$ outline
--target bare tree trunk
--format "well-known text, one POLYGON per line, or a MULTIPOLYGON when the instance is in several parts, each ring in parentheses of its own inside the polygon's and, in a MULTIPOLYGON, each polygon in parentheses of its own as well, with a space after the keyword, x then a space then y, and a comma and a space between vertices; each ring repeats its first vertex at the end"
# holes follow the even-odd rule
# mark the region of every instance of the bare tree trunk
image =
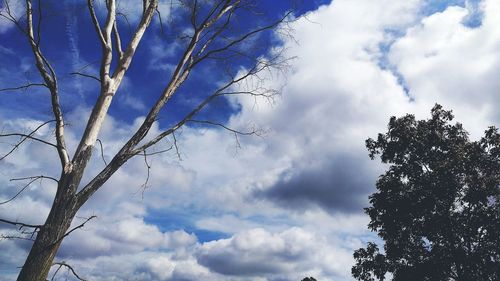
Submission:
MULTIPOLYGON (((75 207, 75 189, 72 187, 75 186, 75 181, 63 179, 74 178, 63 175, 61 179, 55 199, 49 214, 44 224, 40 229, 35 239, 34 243, 24 264, 18 276, 17 281, 45 281, 52 265, 53 261, 62 241, 66 234, 77 211, 75 207)), ((77 176, 78 183, 81 178, 77 176)))
MULTIPOLYGON (((56 254, 62 241, 62 240, 55 242, 53 237, 63 236, 71 223, 71 219, 64 219, 60 221, 61 217, 55 217, 53 216, 48 218, 45 224, 38 234, 34 243, 17 279, 17 281, 45 281, 47 277, 56 254)), ((60 211, 53 208, 51 214, 60 211)))

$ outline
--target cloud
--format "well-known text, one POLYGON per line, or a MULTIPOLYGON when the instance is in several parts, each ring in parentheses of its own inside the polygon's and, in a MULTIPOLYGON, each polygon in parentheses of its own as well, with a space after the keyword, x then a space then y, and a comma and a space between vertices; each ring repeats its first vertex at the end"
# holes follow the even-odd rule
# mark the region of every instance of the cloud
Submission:
POLYGON ((403 30, 416 21, 420 6, 419 0, 394 3, 365 1, 354 2, 344 1, 335 1, 329 6, 324 6, 293 25, 298 43, 284 39, 290 56, 297 56, 286 82, 273 80, 275 88, 278 83, 284 83, 283 97, 272 106, 262 102, 253 107, 255 101, 246 97, 242 97, 233 102, 239 103, 242 109, 238 117, 231 120, 235 126, 243 124, 242 120, 253 120, 261 126, 272 128, 264 153, 277 164, 286 163, 275 176, 274 181, 254 189, 253 195, 260 199, 264 198, 290 209, 324 208, 330 212, 360 212, 367 202, 366 197, 374 188, 374 182, 381 168, 369 161, 364 148, 364 140, 382 130, 390 115, 400 115, 411 110, 410 99, 394 74, 389 70, 381 68, 380 61, 383 56, 382 44, 387 44, 393 40, 387 30, 403 30))
POLYGON ((332 212, 342 212, 347 213, 358 212, 368 205, 368 195, 372 191, 375 180, 370 168, 361 166, 367 162, 355 157, 349 155, 345 156, 338 156, 335 160, 326 163, 319 168, 307 169, 300 170, 296 175, 293 170, 281 176, 279 180, 272 186, 263 190, 256 190, 254 194, 259 198, 265 198, 278 203, 279 205, 292 211, 302 211, 313 207, 318 206, 332 212))
POLYGON ((225 275, 238 276, 266 277, 271 279, 281 280, 293 280, 292 276, 297 276, 313 274, 319 278, 325 273, 336 271, 336 267, 348 266, 351 259, 350 252, 336 245, 327 245, 324 238, 299 228, 293 228, 277 233, 271 233, 263 229, 258 228, 239 233, 230 238, 205 243, 199 249, 196 255, 198 262, 214 271, 225 275))
POLYGON ((296 245, 293 240, 301 238, 295 236, 308 235, 296 231, 285 237, 278 235, 273 235, 262 229, 254 229, 244 233, 240 234, 226 240, 221 240, 206 243, 198 255, 199 262, 217 272, 228 275, 254 275, 273 274, 285 271, 290 264, 297 261, 306 254, 306 248, 307 241, 312 237, 303 237, 301 245, 296 245))
MULTIPOLYGON (((296 280, 305 276, 313 276, 319 280, 349 280, 352 251, 373 237, 366 231, 367 217, 361 212, 378 176, 385 168, 367 157, 364 140, 386 130, 389 116, 415 113, 418 118, 427 118, 435 101, 454 111, 458 119, 476 138, 487 125, 500 124, 500 114, 495 105, 500 104, 498 93, 500 62, 499 4, 493 0, 486 0, 471 8, 455 6, 426 14, 423 10, 430 1, 352 1, 336 0, 294 23, 296 42, 282 38, 288 54, 296 57, 286 79, 277 75, 267 86, 276 88, 283 86, 283 94, 273 103, 246 97, 238 97, 230 101, 239 110, 229 118, 228 126, 244 130, 252 123, 268 130, 263 138, 240 138, 241 149, 231 133, 214 127, 185 127, 176 134, 182 160, 174 152, 148 157, 151 168, 147 187, 143 193, 147 168, 142 157, 132 159, 103 186, 79 213, 73 227, 91 215, 98 216, 65 240, 59 256, 73 265, 89 280, 296 280), (204 231, 223 232, 224 239, 209 241, 198 235, 204 231), (471 9, 481 14, 479 25, 469 25, 471 9)), ((50 147, 28 142, 0 164, 0 200, 6 200, 23 186, 8 178, 42 174, 54 176, 59 167, 57 156, 50 147)), ((45 180, 37 183, 9 205, 0 205, 0 212, 8 218, 40 223, 48 212, 56 184, 45 180)), ((107 162, 144 119, 138 118, 130 123, 108 116, 99 137, 104 147, 103 155, 107 162)), ((7 265, 0 265, 2 277, 14 274, 30 244, 0 240, 0 259, 9 261, 7 265)), ((90 110, 83 105, 68 112, 67 142, 73 152, 90 110)), ((0 119, 2 131, 27 130, 40 123, 39 118, 17 118, 9 114, 12 109, 2 107, 0 119)), ((98 146, 83 180, 87 181, 104 166, 98 146)), ((140 110, 143 106, 124 95, 119 102, 140 110)), ((39 131, 38 137, 53 140, 52 127, 39 131)), ((150 134, 160 133, 163 124, 155 124, 150 134)), ((157 150, 170 147, 174 140, 168 139, 157 150)), ((1 145, 2 152, 11 148, 10 141, 1 145)))
POLYGON ((500 82, 494 78, 500 67, 500 59, 498 55, 500 48, 500 32, 496 27, 500 22, 496 15, 500 10, 500 4, 496 1, 481 1, 478 7, 482 10, 483 16, 479 26, 473 27, 468 26, 464 21, 473 12, 465 7, 449 7, 442 12, 433 14, 425 18, 418 24, 410 28, 405 35, 394 43, 389 54, 390 61, 405 78, 415 99, 415 109, 421 114, 422 110, 428 110, 434 102, 440 103, 449 109, 453 109, 458 121, 462 122, 467 130, 476 138, 481 135, 488 125, 498 124, 500 115, 495 105, 500 102, 497 90, 500 86, 500 82))

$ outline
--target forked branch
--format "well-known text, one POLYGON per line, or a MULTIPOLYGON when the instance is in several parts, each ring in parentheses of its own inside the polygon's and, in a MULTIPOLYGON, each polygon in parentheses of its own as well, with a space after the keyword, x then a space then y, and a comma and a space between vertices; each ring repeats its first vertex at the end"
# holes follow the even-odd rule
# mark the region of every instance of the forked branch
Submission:
POLYGON ((0 202, 0 206, 1 205, 8 203, 12 201, 16 198, 34 182, 39 179, 41 180, 45 178, 50 179, 58 183, 58 180, 54 179, 56 178, 49 177, 42 175, 38 176, 35 176, 19 178, 10 179, 10 181, 14 181, 29 180, 29 182, 22 187, 14 196, 7 200, 2 202, 0 202))
POLYGON ((70 230, 68 231, 62 236, 56 240, 56 241, 49 245, 49 247, 55 245, 61 241, 66 237, 70 235, 70 234, 76 230, 84 227, 86 223, 93 219, 97 217, 98 216, 93 215, 88 218, 82 223, 79 225, 74 227, 70 230))
POLYGON ((0 161, 6 158, 7 157, 20 147, 25 141, 29 139, 34 140, 39 142, 53 147, 58 148, 58 146, 49 142, 33 136, 38 130, 48 124, 57 121, 55 120, 50 120, 45 122, 38 126, 28 134, 18 133, 0 134, 0 137, 13 137, 17 136, 21 137, 20 141, 16 143, 10 151, 9 151, 4 155, 0 157, 0 161))
POLYGON ((86 279, 84 279, 77 274, 73 267, 68 264, 64 261, 60 262, 56 262, 51 265, 54 266, 58 265, 58 267, 55 271, 51 279, 51 281, 55 280, 55 276, 57 275, 59 271, 62 267, 66 267, 73 275, 76 278, 81 281, 86 281, 86 279))
MULTIPOLYGON (((190 120, 215 98, 229 94, 241 94, 246 91, 231 91, 231 87, 251 76, 255 76, 262 71, 277 66, 280 62, 274 58, 268 61, 251 58, 257 60, 256 64, 245 73, 233 79, 225 85, 206 97, 201 103, 175 125, 139 146, 140 142, 145 138, 157 118, 160 111, 186 80, 195 66, 203 61, 212 58, 209 56, 229 51, 233 47, 262 32, 275 28, 288 17, 288 14, 276 21, 257 29, 251 30, 236 38, 221 47, 210 47, 222 45, 214 40, 217 36, 228 39, 222 35, 222 30, 226 29, 233 13, 240 7, 241 0, 216 0, 213 5, 200 20, 192 20, 195 26, 194 33, 181 56, 168 83, 149 112, 141 125, 133 135, 122 147, 105 168, 80 190, 77 195, 77 206, 80 206, 109 179, 114 172, 133 156, 142 154, 149 148, 167 136, 171 135, 190 120), (201 41, 202 36, 207 36, 206 31, 212 27, 216 30, 201 41), (218 21, 222 21, 221 25, 216 26, 218 21), (212 38, 212 34, 217 34, 212 38)), ((130 50, 134 50, 135 35, 139 34, 141 24, 146 20, 150 20, 150 16, 142 18, 138 28, 111 78, 120 81, 129 64, 130 50)), ((148 15, 155 12, 156 6, 152 7, 151 2, 143 14, 148 15)), ((263 91, 259 93, 255 93, 254 96, 271 96, 273 91, 263 91)), ((199 13, 196 5, 192 7, 191 13, 199 13)), ((255 132, 240 132, 247 134, 255 134, 255 132)), ((233 134, 238 130, 232 129, 233 134)))

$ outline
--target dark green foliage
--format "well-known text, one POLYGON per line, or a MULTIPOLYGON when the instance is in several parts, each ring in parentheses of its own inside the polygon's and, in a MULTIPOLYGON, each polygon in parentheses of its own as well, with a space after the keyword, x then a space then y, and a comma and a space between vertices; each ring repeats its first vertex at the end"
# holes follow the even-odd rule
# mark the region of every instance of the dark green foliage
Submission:
POLYGON ((315 278, 311 277, 307 277, 303 279, 301 280, 303 281, 317 281, 315 278))
POLYGON ((370 217, 369 229, 376 232, 385 242, 384 253, 380 253, 376 245, 370 242, 367 247, 355 251, 354 256, 356 263, 352 270, 352 275, 358 280, 383 280, 387 272, 395 281, 452 280, 461 281, 500 280, 500 135, 497 128, 491 127, 485 132, 485 136, 479 141, 470 141, 467 133, 460 124, 451 124, 453 117, 450 111, 443 110, 441 106, 437 105, 432 109, 432 119, 416 121, 413 115, 390 119, 387 133, 378 135, 377 140, 369 139, 366 142, 370 157, 380 156, 382 162, 390 165, 386 173, 380 176, 377 182, 377 191, 370 196, 371 207, 364 209, 370 217))

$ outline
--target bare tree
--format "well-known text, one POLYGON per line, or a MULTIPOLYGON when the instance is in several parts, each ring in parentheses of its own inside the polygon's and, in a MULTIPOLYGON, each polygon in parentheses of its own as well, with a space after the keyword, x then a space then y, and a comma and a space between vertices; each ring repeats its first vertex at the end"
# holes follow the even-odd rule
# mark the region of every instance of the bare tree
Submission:
MULTIPOLYGON (((3 89, 1 91, 24 90, 34 87, 43 87, 49 92, 53 118, 29 133, 2 134, 0 137, 20 137, 19 141, 2 159, 14 152, 20 145, 29 140, 53 147, 57 152, 61 166, 59 178, 44 176, 29 177, 15 180, 28 180, 27 186, 36 180, 45 178, 57 182, 57 189, 50 212, 44 224, 34 225, 1 219, 1 222, 18 226, 23 229, 31 229, 32 247, 18 277, 18 281, 46 280, 51 266, 56 265, 72 268, 65 263, 54 263, 54 259, 63 239, 93 217, 88 218, 84 223, 70 230, 70 226, 77 212, 89 199, 121 166, 134 156, 149 156, 148 150, 167 136, 173 136, 178 129, 189 122, 223 127, 235 134, 257 134, 256 130, 240 131, 211 120, 195 119, 208 104, 218 98, 230 95, 249 95, 269 98, 276 94, 276 90, 264 88, 258 83, 248 89, 237 86, 248 78, 258 78, 260 73, 275 68, 282 68, 287 61, 278 50, 264 58, 261 53, 243 48, 242 45, 268 31, 284 27, 289 19, 289 13, 278 19, 261 18, 257 24, 237 22, 239 12, 258 17, 256 0, 184 0, 172 1, 185 15, 185 22, 190 25, 188 34, 179 34, 175 28, 165 30, 158 7, 158 0, 143 0, 138 9, 142 9, 140 20, 125 43, 119 32, 124 22, 117 19, 124 15, 117 10, 117 0, 106 0, 102 13, 95 8, 93 0, 87 0, 86 5, 102 51, 98 76, 78 71, 71 73, 98 81, 99 93, 74 155, 70 155, 65 140, 65 117, 61 105, 57 71, 43 51, 40 38, 40 30, 44 12, 41 1, 26 0, 25 15, 18 19, 10 10, 8 1, 4 2, 5 8, 0 15, 14 24, 25 36, 33 54, 35 64, 42 81, 3 89), (166 36, 175 36, 184 42, 184 48, 166 84, 140 126, 99 173, 95 175, 88 183, 82 184, 82 176, 91 158, 93 149, 98 141, 98 136, 113 99, 117 95, 124 77, 131 64, 139 44, 155 16, 159 16, 162 33, 166 36), (221 86, 205 95, 202 101, 176 123, 155 136, 147 136, 150 129, 157 120, 162 109, 198 66, 207 61, 215 61, 220 65, 240 60, 246 63, 245 70, 233 68, 220 68, 226 80, 221 86), (35 132, 42 127, 55 125, 54 143, 35 137, 35 132)), ((14 200, 24 188, 10 200, 14 200)))

